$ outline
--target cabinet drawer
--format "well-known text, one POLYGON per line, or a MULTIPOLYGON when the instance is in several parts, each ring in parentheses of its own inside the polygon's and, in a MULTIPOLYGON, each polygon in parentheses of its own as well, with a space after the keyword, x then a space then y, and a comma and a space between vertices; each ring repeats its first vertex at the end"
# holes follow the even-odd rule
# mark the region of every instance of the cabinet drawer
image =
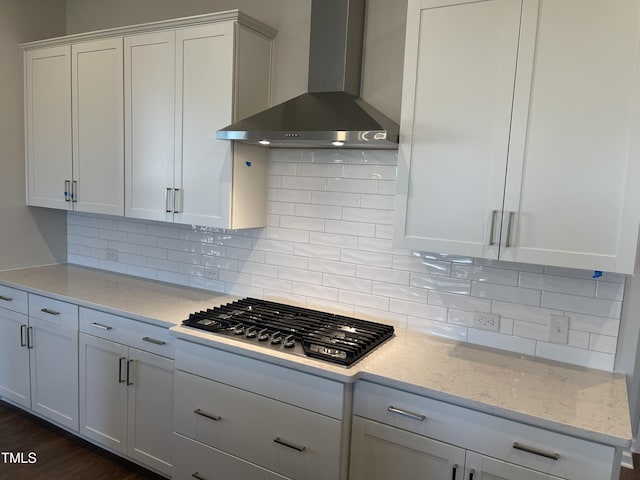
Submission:
POLYGON ((85 308, 80 308, 80 331, 98 337, 134 347, 146 351, 170 358, 174 358, 174 339, 166 328, 137 321, 132 319, 85 308))
POLYGON ((338 479, 340 474, 342 433, 340 421, 243 390, 183 372, 177 370, 175 380, 175 397, 176 405, 175 430, 179 433, 289 477, 321 480, 338 479))
POLYGON ((256 393, 338 419, 344 417, 344 408, 345 386, 341 383, 246 357, 185 341, 178 340, 178 350, 176 354, 176 369, 181 370, 256 393))
POLYGON ((225 453, 196 441, 174 433, 173 440, 173 446, 176 460, 173 469, 173 479, 184 479, 199 478, 203 480, 223 480, 231 478, 258 480, 287 480, 287 478, 234 456, 225 453))
POLYGON ((38 295, 32 294, 28 294, 29 310, 29 315, 33 317, 78 330, 78 306, 70 303, 61 301, 38 295))
POLYGON ((4 308, 27 315, 28 313, 28 294, 23 291, 1 285, 0 286, 0 308, 4 308))
POLYGON ((360 381, 356 383, 354 398, 354 414, 493 457, 546 473, 567 478, 610 478, 615 452, 614 448, 524 424, 372 383, 360 381), (557 455, 557 459, 549 458, 543 454, 557 455))

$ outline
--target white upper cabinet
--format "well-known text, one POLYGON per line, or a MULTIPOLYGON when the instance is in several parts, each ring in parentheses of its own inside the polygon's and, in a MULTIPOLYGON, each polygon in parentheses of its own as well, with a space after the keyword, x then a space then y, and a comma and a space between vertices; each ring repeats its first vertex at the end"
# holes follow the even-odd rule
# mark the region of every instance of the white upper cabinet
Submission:
POLYGON ((69 45, 25 51, 24 59, 25 81, 25 140, 27 183, 27 205, 68 209, 70 204, 70 181, 72 177, 71 94, 71 50, 69 45))
POLYGON ((477 1, 409 0, 395 239, 397 245, 418 250, 557 266, 633 273, 640 214, 640 190, 631 186, 640 180, 640 164, 631 161, 638 153, 638 99, 636 95, 639 33, 639 1, 623 0, 613 3, 603 0, 483 0, 477 1))
POLYGON ((80 211, 116 215, 124 215, 124 209, 123 90, 123 46, 121 37, 117 37, 72 45, 73 172, 73 196, 74 209, 80 211))
POLYGON ((25 51, 27 186, 27 205, 118 215, 124 214, 124 200, 122 50, 122 37, 68 45, 35 49, 25 51))
POLYGON ((234 21, 228 21, 125 38, 125 71, 126 193, 127 203, 125 216, 223 228, 243 228, 265 226, 266 172, 266 150, 239 145, 215 139, 215 132, 236 120, 268 107, 271 54, 271 37, 234 21))

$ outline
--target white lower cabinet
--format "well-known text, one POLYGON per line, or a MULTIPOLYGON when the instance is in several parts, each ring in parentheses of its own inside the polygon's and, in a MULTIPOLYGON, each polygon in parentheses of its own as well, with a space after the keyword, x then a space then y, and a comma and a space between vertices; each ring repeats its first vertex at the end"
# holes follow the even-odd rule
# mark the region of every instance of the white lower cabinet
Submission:
POLYGON ((132 344, 148 343, 151 350, 166 348, 168 332, 160 327, 148 326, 135 321, 82 308, 81 313, 80 353, 80 433, 91 439, 162 473, 172 475, 172 443, 174 361, 170 358, 114 341, 115 338, 121 342, 129 336, 132 344), (127 322, 134 327, 149 330, 151 336, 127 330, 127 322))
POLYGON ((355 386, 350 475, 350 480, 399 480, 420 478, 455 480, 617 480, 619 473, 619 462, 613 447, 557 433, 364 381, 358 381, 355 386))
POLYGON ((348 430, 343 421, 345 405, 343 384, 222 351, 180 341, 176 353, 175 397, 176 401, 174 451, 176 478, 228 479, 235 478, 250 480, 285 478, 300 480, 338 480, 347 478, 346 451, 348 430), (194 461, 190 452, 193 447, 210 452, 194 461), (223 466, 221 471, 217 470, 218 462, 223 466))
POLYGON ((77 307, 71 304, 3 287, 0 296, 2 303, 0 310, 0 396, 27 408, 44 417, 72 430, 78 430, 78 364, 77 360, 78 348, 78 324, 77 307), (25 314, 31 310, 31 317, 25 314))

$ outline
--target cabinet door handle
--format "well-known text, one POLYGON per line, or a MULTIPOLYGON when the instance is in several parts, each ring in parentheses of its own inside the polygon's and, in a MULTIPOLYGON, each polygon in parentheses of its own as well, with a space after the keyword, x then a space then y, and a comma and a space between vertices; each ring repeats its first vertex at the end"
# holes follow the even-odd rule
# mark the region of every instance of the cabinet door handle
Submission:
POLYGON ((27 346, 26 336, 27 330, 27 326, 28 325, 24 324, 20 326, 20 339, 21 347, 23 347, 27 346))
POLYGON ((77 203, 78 199, 77 188, 77 182, 78 181, 74 180, 72 182, 72 188, 71 199, 73 203, 77 203))
POLYGON ((415 413, 402 409, 390 405, 387 409, 389 412, 404 416, 410 418, 420 421, 424 421, 427 417, 424 415, 415 413))
POLYGON ((508 213, 507 234, 505 243, 505 247, 511 247, 512 245, 512 228, 513 218, 515 214, 516 213, 512 211, 508 213))
POLYGON ((559 460, 560 454, 539 449, 521 444, 518 442, 513 442, 513 448, 524 452, 544 457, 550 459, 555 460, 559 460))
POLYGON ((42 308, 41 311, 41 312, 56 316, 61 314, 60 313, 60 312, 46 308, 42 308))
POLYGON ((172 188, 168 187, 166 188, 165 197, 165 205, 166 213, 172 213, 172 212, 171 208, 173 203, 173 199, 170 200, 170 196, 172 195, 172 188))
POLYGON ((302 445, 298 445, 285 440, 279 437, 276 437, 273 441, 276 443, 297 451, 299 452, 303 452, 306 448, 306 446, 302 445))
POLYGON ((473 469, 471 469, 469 473, 469 480, 473 480, 475 474, 475 470, 473 469))
POLYGON ((13 298, 1 295, 0 296, 0 300, 4 301, 9 302, 13 301, 13 298))
POLYGON ((496 219, 497 221, 498 210, 493 210, 492 213, 490 231, 490 235, 489 244, 490 246, 494 246, 496 244, 495 237, 496 219))
POLYGON ((64 194, 65 202, 70 202, 70 194, 71 196, 70 187, 70 180, 65 180, 64 185, 64 194))
POLYGON ((181 207, 181 198, 180 189, 176 188, 174 190, 173 207, 174 213, 180 213, 181 207))
POLYGON ((164 345, 168 342, 148 337, 143 337, 143 339, 142 340, 153 344, 160 345, 164 345))
POLYGON ((199 473, 200 472, 193 472, 191 476, 197 480, 206 480, 204 476, 203 478, 199 473))
POLYGON ((452 480, 456 480, 456 476, 457 472, 458 464, 454 464, 453 466, 452 473, 452 480))
POLYGON ((127 361, 126 374, 126 385, 129 386, 134 384, 134 383, 130 381, 131 374, 130 369, 131 363, 135 361, 133 360, 129 360, 127 361))
POLYGON ((124 383, 125 381, 122 377, 122 364, 123 360, 126 360, 126 357, 121 357, 119 360, 118 379, 118 383, 124 383))
POLYGON ((205 411, 199 408, 198 408, 193 412, 196 414, 215 421, 219 421, 223 418, 221 416, 215 415, 205 411))
POLYGON ((27 326, 27 333, 26 337, 27 343, 27 347, 28 349, 32 349, 33 347, 33 327, 29 326, 28 328, 27 326))
POLYGON ((112 327, 111 326, 107 326, 96 322, 92 322, 91 325, 92 326, 99 329, 108 331, 112 329, 112 327))

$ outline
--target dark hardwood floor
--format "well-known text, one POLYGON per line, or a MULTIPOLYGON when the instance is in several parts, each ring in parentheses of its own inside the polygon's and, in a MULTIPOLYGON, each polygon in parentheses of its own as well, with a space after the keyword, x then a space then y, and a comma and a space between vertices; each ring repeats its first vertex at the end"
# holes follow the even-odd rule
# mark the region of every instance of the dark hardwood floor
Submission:
POLYGON ((620 476, 620 480, 640 480, 640 454, 634 454, 633 459, 634 469, 632 470, 623 468, 620 476))
POLYGON ((0 402, 0 480, 144 480, 160 480, 164 478, 80 439, 63 430, 56 427, 5 402, 0 402), (23 452, 23 462, 29 462, 29 452, 35 452, 35 463, 11 463, 9 453, 17 454, 23 452))

